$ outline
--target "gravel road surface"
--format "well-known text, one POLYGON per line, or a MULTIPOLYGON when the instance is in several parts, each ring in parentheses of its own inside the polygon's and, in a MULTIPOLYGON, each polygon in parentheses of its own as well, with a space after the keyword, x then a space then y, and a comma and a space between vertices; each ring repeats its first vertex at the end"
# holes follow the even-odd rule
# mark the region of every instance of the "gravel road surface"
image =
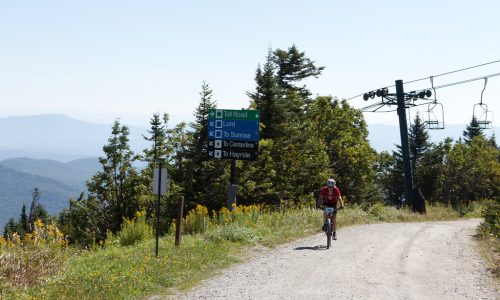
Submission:
POLYGON ((367 299, 500 299, 493 282, 481 259, 475 251, 473 236, 480 219, 443 222, 374 224, 351 227, 338 230, 338 241, 333 241, 330 250, 325 248, 326 238, 323 233, 271 249, 255 251, 252 259, 223 271, 218 276, 203 282, 199 286, 188 292, 175 295, 174 299, 367 299))

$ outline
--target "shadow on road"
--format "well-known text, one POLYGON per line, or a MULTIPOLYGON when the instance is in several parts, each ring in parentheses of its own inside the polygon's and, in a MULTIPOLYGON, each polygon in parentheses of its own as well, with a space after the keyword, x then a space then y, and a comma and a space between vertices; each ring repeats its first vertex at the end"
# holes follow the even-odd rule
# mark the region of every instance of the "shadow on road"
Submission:
POLYGON ((318 246, 310 247, 309 246, 299 247, 298 247, 293 250, 327 250, 326 246, 320 245, 316 245, 318 246))

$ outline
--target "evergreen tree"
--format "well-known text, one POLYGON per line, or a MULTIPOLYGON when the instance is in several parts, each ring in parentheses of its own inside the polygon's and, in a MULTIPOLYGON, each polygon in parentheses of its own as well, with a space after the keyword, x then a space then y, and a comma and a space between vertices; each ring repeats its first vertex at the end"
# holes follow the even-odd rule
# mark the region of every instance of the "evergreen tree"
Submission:
MULTIPOLYGON (((42 203, 37 203, 35 207, 31 216, 33 222, 37 220, 41 220, 43 223, 47 224, 48 218, 49 220, 49 215, 47 211, 42 203)), ((32 225, 32 230, 33 228, 33 223, 32 225)))
POLYGON ((307 99, 311 95, 310 91, 306 89, 305 85, 302 87, 297 87, 295 84, 310 77, 318 77, 324 69, 324 67, 316 67, 313 61, 306 57, 304 52, 300 52, 294 44, 286 50, 288 51, 278 49, 273 52, 273 61, 277 67, 277 76, 278 84, 287 94, 294 91, 298 92, 303 99, 307 99))
POLYGON ((236 165, 240 188, 238 195, 238 203, 243 204, 252 204, 259 203, 276 204, 280 201, 276 191, 276 182, 277 172, 275 169, 277 166, 271 155, 274 149, 273 140, 269 139, 261 139, 259 142, 258 157, 258 161, 238 161, 236 165))
MULTIPOLYGON (((177 156, 176 152, 179 148, 179 137, 178 139, 179 130, 185 134, 184 129, 184 125, 178 126, 172 129, 168 128, 169 115, 166 112, 161 119, 159 114, 154 114, 150 122, 150 130, 148 130, 149 136, 143 136, 145 140, 152 142, 151 148, 144 149, 143 159, 148 161, 149 167, 142 170, 141 175, 144 184, 150 192, 153 187, 153 170, 158 167, 158 161, 161 160, 163 168, 167 169, 167 174, 162 174, 162 176, 168 176, 167 185, 167 194, 160 197, 160 233, 163 234, 169 229, 171 220, 175 218, 177 209, 177 203, 181 190, 181 186, 183 183, 183 174, 179 174, 177 168, 181 166, 176 164, 177 156)), ((157 196, 150 193, 142 196, 147 204, 146 216, 149 220, 155 213, 155 205, 157 200, 157 196)))
POLYGON ((472 140, 477 136, 481 136, 484 137, 483 130, 479 125, 478 120, 474 117, 473 117, 469 125, 467 125, 465 130, 463 131, 463 135, 465 143, 470 146, 472 140))
POLYGON ((443 184, 444 182, 444 174, 446 166, 446 159, 452 145, 452 140, 448 138, 436 145, 431 145, 419 160, 419 163, 416 172, 416 176, 417 180, 425 199, 431 202, 437 202, 443 198, 443 192, 445 188, 443 184))
POLYGON ((190 134, 186 129, 188 125, 184 122, 181 122, 169 131, 169 137, 167 141, 172 149, 171 162, 172 171, 170 171, 172 180, 182 187, 187 186, 186 182, 190 182, 190 175, 186 170, 188 155, 188 151, 191 141, 192 136, 190 134))
POLYGON ((19 224, 13 219, 15 218, 9 218, 9 220, 5 226, 4 229, 4 238, 11 238, 13 233, 17 232, 18 230, 19 224))
POLYGON ((21 230, 22 228, 23 234, 22 234, 24 237, 24 233, 28 233, 30 231, 29 228, 28 216, 26 210, 26 206, 23 202, 23 206, 22 208, 20 217, 19 222, 19 226, 21 230))
MULTIPOLYGON (((422 172, 417 171, 420 167, 419 164, 423 156, 425 155, 432 145, 429 141, 429 136, 426 129, 425 124, 421 119, 419 114, 417 114, 409 129, 408 140, 410 156, 411 171, 412 171, 411 175, 417 191, 419 191, 422 179, 418 177, 422 172)), ((403 164, 403 157, 402 148, 400 145, 396 145, 398 151, 394 153, 395 163, 395 176, 401 176, 401 180, 393 180, 394 184, 402 183, 403 187, 405 186, 403 164)), ((425 202, 423 200, 412 203, 405 203, 407 204, 411 204, 414 211, 425 211, 425 202), (423 208, 417 208, 423 204, 424 204, 423 208)), ((400 197, 404 195, 404 191, 401 191, 402 193, 400 197)), ((424 191, 422 194, 427 195, 424 191)))
POLYGON ((269 138, 273 139, 282 136, 290 135, 287 131, 291 126, 290 122, 295 123, 303 123, 306 107, 310 101, 309 97, 312 93, 304 86, 300 87, 295 84, 310 77, 318 77, 321 73, 324 67, 316 67, 313 61, 306 57, 304 52, 300 52, 294 45, 287 50, 278 49, 273 52, 270 48, 265 63, 262 69, 258 67, 255 78, 256 86, 256 92, 247 94, 252 100, 251 108, 259 110, 263 127, 261 133, 261 138, 265 139, 269 138))
POLYGON ((218 209, 225 204, 225 192, 228 180, 224 180, 226 161, 213 159, 208 159, 208 114, 210 109, 215 109, 217 103, 212 99, 213 92, 207 83, 203 82, 200 94, 201 98, 198 106, 195 111, 195 121, 189 125, 193 129, 189 134, 189 138, 186 153, 182 155, 185 159, 182 167, 189 176, 185 181, 185 188, 186 198, 191 201, 189 205, 201 204, 211 209, 218 209))
MULTIPOLYGON (((143 155, 142 160, 148 161, 148 167, 143 169, 141 173, 143 180, 143 184, 148 187, 148 190, 152 190, 153 186, 153 170, 159 166, 160 159, 163 168, 167 169, 167 173, 170 173, 171 169, 168 163, 168 155, 170 154, 167 148, 167 136, 168 114, 164 113, 163 121, 159 114, 154 114, 150 121, 150 129, 148 130, 149 136, 142 136, 147 141, 152 142, 151 147, 143 150, 143 155)), ((153 194, 145 195, 147 199, 147 206, 146 210, 148 220, 152 215, 154 210, 156 198, 153 194)), ((161 174, 164 176, 169 176, 166 174, 161 174)))
POLYGON ((409 132, 409 138, 410 158, 414 174, 416 173, 417 165, 421 158, 429 149, 430 145, 428 132, 427 132, 425 123, 423 123, 420 117, 418 113, 410 127, 409 132))
POLYGON ((279 137, 280 133, 279 128, 281 123, 285 121, 283 114, 283 111, 280 107, 280 103, 281 95, 277 79, 275 73, 275 67, 273 61, 273 55, 270 48, 262 71, 259 65, 255 77, 256 89, 254 93, 247 92, 247 95, 252 99, 251 107, 259 111, 260 113, 260 121, 263 127, 259 136, 263 139, 279 137))
POLYGON ((41 196, 41 194, 40 190, 36 187, 35 187, 32 192, 32 203, 31 201, 30 211, 28 219, 29 223, 29 231, 32 231, 33 229, 33 224, 36 219, 35 212, 35 210, 38 205, 39 200, 41 196))
POLYGON ((489 144, 495 148, 498 148, 499 146, 496 141, 496 136, 495 132, 493 132, 488 141, 489 141, 489 144))
POLYGON ((216 108, 216 102, 212 100, 213 92, 204 80, 201 87, 201 92, 199 93, 201 97, 200 102, 194 113, 195 118, 194 122, 190 124, 191 128, 193 129, 192 148, 191 147, 194 162, 198 164, 207 159, 208 153, 208 114, 209 110, 216 108))
POLYGON ((150 121, 150 128, 147 132, 151 135, 149 136, 142 136, 145 140, 153 143, 152 147, 144 150, 144 159, 149 162, 150 165, 155 164, 159 161, 160 157, 163 158, 168 154, 166 147, 166 128, 168 120, 169 119, 168 114, 164 114, 163 118, 166 122, 163 122, 159 114, 154 114, 150 121))
POLYGON ((89 197, 97 199, 102 206, 106 216, 106 228, 117 233, 124 218, 133 218, 136 212, 142 208, 141 203, 141 194, 146 193, 136 170, 132 165, 137 158, 129 146, 129 130, 127 126, 121 125, 117 119, 113 125, 112 132, 107 144, 103 148, 105 156, 98 159, 103 168, 87 183, 89 197))

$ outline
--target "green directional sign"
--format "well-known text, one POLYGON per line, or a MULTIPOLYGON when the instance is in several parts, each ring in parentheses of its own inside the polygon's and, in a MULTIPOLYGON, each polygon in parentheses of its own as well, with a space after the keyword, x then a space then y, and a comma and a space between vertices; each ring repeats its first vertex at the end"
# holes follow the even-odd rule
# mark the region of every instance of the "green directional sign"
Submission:
POLYGON ((213 109, 209 110, 209 119, 213 119, 234 120, 254 120, 259 121, 260 117, 259 111, 255 110, 234 110, 216 109, 213 109))
POLYGON ((255 160, 258 158, 259 126, 260 116, 259 111, 253 110, 238 110, 216 109, 211 109, 208 113, 208 133, 208 156, 212 158, 219 159, 246 160, 255 160))

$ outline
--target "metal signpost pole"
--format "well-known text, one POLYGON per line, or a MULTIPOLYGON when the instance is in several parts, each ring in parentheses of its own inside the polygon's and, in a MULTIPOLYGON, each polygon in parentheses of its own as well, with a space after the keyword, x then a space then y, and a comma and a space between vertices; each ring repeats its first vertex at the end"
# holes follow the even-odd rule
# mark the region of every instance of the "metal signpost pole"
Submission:
POLYGON ((233 159, 231 159, 230 170, 231 174, 230 172, 230 183, 231 185, 236 184, 235 179, 235 160, 233 159))

